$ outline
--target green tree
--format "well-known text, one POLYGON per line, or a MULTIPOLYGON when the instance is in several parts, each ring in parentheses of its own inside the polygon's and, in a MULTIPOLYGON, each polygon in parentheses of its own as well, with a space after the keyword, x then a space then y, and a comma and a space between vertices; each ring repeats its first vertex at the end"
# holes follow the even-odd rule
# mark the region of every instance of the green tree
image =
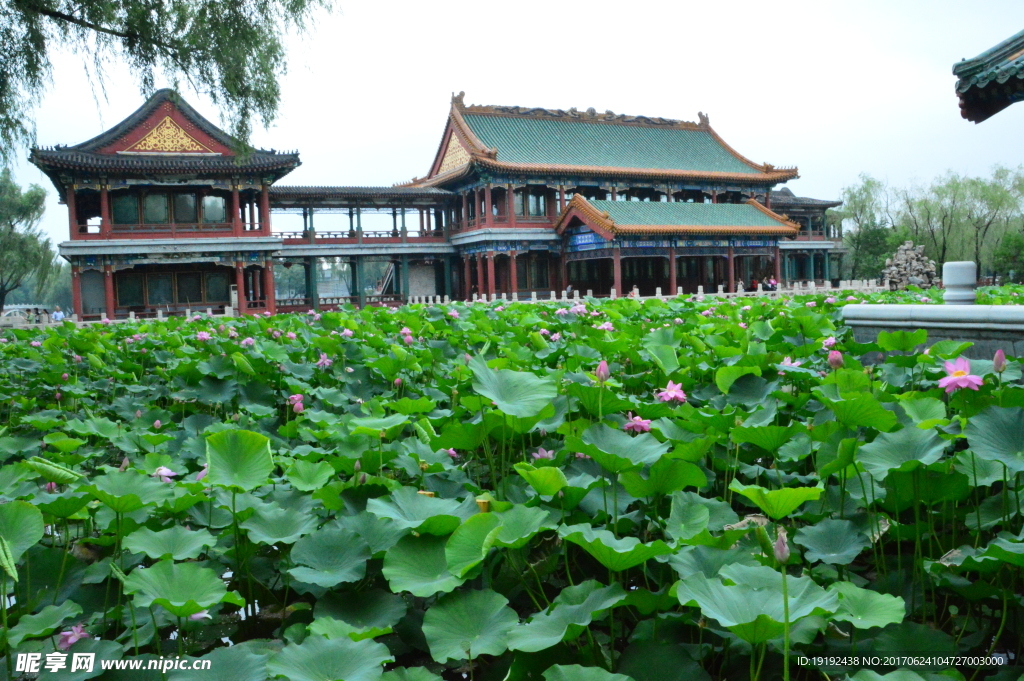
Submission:
POLYGON ((45 191, 37 185, 32 185, 25 192, 12 180, 10 171, 6 169, 0 172, 0 312, 2 312, 8 294, 18 289, 30 278, 34 279, 37 293, 42 293, 62 268, 49 240, 37 227, 44 211, 45 191))
POLYGON ((993 255, 993 269, 996 274, 1006 276, 1011 282, 1020 283, 1024 278, 1024 234, 1020 230, 1008 232, 1004 235, 995 249, 993 255))
POLYGON ((112 60, 123 59, 137 76, 142 91, 151 94, 158 79, 168 79, 175 88, 182 80, 223 107, 233 134, 243 143, 248 140, 254 116, 269 124, 275 116, 280 94, 278 78, 285 73, 284 34, 291 29, 304 29, 316 8, 329 8, 333 0, 1 0, 0 5, 0 44, 4 49, 3 67, 0 71, 0 159, 9 160, 16 146, 33 142, 30 110, 38 103, 51 74, 51 53, 62 48, 75 51, 101 84, 105 68, 112 60))
POLYGON ((887 255, 891 252, 890 241, 892 234, 891 223, 888 218, 888 193, 884 183, 862 173, 859 184, 846 187, 841 191, 842 208, 828 210, 827 218, 836 228, 836 233, 841 233, 850 255, 848 262, 850 279, 876 278, 880 276, 887 255))

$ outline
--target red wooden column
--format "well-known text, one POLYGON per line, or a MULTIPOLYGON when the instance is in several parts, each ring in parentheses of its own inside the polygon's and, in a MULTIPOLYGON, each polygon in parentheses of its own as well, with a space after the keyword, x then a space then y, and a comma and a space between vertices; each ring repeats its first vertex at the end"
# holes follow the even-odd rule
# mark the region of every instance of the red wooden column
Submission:
POLYGON ((115 319, 116 306, 114 293, 113 270, 112 266, 108 265, 104 266, 105 274, 104 278, 105 288, 105 305, 107 318, 112 320, 115 319))
POLYGON ((510 293, 515 293, 519 290, 518 285, 517 260, 517 252, 513 250, 510 253, 510 293))
POLYGON ((241 208, 238 186, 233 183, 231 191, 231 199, 230 203, 232 232, 234 236, 238 237, 242 236, 243 227, 241 217, 241 208))
POLYGON ((620 247, 614 247, 613 254, 613 285, 616 291, 617 296, 622 297, 624 293, 622 286, 621 253, 620 247))
POLYGON ((491 184, 489 183, 485 186, 484 193, 484 212, 483 221, 487 226, 491 226, 493 222, 493 210, 491 184))
POLYGON ((247 312, 245 285, 245 278, 243 264, 239 261, 235 261, 235 284, 237 291, 237 308, 236 312, 239 317, 243 315, 247 312))
POLYGON ((82 321, 83 315, 81 288, 81 276, 79 268, 73 265, 71 269, 72 279, 72 302, 73 312, 77 317, 78 321, 82 321))
POLYGON ((266 309, 272 314, 276 314, 276 291, 274 283, 274 278, 273 261, 269 259, 265 261, 263 272, 263 289, 266 299, 266 309))
POLYGON ((462 213, 460 223, 460 228, 464 230, 468 227, 468 223, 469 215, 468 211, 469 197, 469 192, 462 193, 462 213))
POLYGON ((728 247, 727 262, 727 271, 728 283, 727 292, 731 293, 735 293, 735 268, 734 249, 731 245, 728 247))
POLYGON ((496 292, 495 263, 495 255, 493 251, 487 253, 487 277, 488 275, 487 290, 489 296, 493 296, 496 292))
POLYGON ((558 191, 559 193, 559 213, 563 212, 565 208, 566 203, 565 198, 565 192, 564 185, 559 185, 558 191))
POLYGON ((774 277, 777 283, 782 281, 781 271, 781 258, 780 249, 778 245, 774 249, 774 277))
POLYGON ((713 190, 715 191, 712 191, 712 203, 715 204, 719 203, 717 190, 713 190))
POLYGON ((77 217, 76 194, 73 184, 66 189, 65 201, 68 207, 69 225, 70 239, 78 239, 78 230, 77 217))
POLYGON ((463 260, 464 266, 463 289, 463 296, 466 301, 471 299, 472 277, 471 270, 470 256, 464 255, 463 260))
POLYGON ((771 205, 770 196, 770 188, 768 188, 767 190, 766 188, 765 199, 765 204, 764 202, 765 207, 770 209, 771 205))
MULTIPOLYGON (((261 229, 265 235, 270 236, 271 232, 270 204, 269 201, 269 185, 263 184, 261 189, 260 202, 260 215, 261 229)), ((270 266, 272 273, 272 262, 270 266)))
POLYGON ((112 232, 110 208, 108 188, 106 184, 101 184, 100 195, 101 234, 109 236, 112 232))
POLYGON ((669 272, 669 289, 668 296, 675 296, 677 292, 677 263, 675 246, 668 248, 669 272))
POLYGON ((507 186, 506 193, 507 198, 506 200, 507 216, 509 227, 516 227, 515 202, 515 198, 513 186, 510 182, 507 186))
POLYGON ((475 255, 477 267, 477 291, 482 297, 485 293, 485 280, 484 269, 483 254, 481 253, 475 255))

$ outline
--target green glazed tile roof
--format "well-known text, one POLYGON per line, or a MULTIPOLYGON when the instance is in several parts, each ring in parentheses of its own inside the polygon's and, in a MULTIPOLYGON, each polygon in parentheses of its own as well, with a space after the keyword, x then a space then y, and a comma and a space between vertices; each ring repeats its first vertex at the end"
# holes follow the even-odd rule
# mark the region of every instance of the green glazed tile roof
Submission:
POLYGON ((517 117, 481 115, 465 113, 464 120, 485 146, 498 149, 497 161, 508 163, 720 172, 763 175, 732 154, 708 131, 673 128, 661 128, 517 117))
POLYGON ((956 88, 958 93, 964 93, 973 86, 983 88, 993 81, 1002 84, 1014 77, 1024 78, 1024 31, 1020 32, 972 59, 966 59, 954 65, 953 72, 959 79, 956 88))
POLYGON ((592 200, 588 202, 596 209, 607 213, 617 226, 690 226, 713 227, 778 227, 786 225, 750 204, 725 204, 669 202, 611 201, 592 200))

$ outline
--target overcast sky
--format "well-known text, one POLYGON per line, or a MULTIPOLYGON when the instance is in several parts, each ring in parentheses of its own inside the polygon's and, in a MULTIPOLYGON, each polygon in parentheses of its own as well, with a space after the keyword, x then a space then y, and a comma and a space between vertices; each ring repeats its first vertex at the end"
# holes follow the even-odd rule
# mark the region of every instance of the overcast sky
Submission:
MULTIPOLYGON (((865 172, 896 185, 927 181, 947 171, 984 175, 994 164, 1021 165, 1024 104, 1015 105, 978 126, 960 118, 951 70, 954 62, 974 56, 1024 28, 1024 2, 1007 0, 895 0, 746 2, 669 1, 621 2, 547 0, 398 2, 337 0, 336 12, 320 16, 307 35, 289 38, 290 70, 283 80, 280 115, 268 129, 257 129, 252 143, 265 148, 299 149, 303 164, 281 182, 287 184, 390 185, 427 173, 443 132, 452 92, 466 91, 466 103, 586 109, 691 120, 702 110, 729 145, 756 162, 799 166, 800 178, 786 185, 800 195, 831 199, 865 172)), ((106 97, 94 87, 78 56, 58 55, 52 86, 37 111, 38 144, 78 144, 120 121, 145 101, 129 71, 113 67, 106 75, 106 97)), ((44 226, 56 242, 68 239, 66 211, 43 174, 23 161, 15 170, 20 183, 40 182, 51 192, 44 226)), ((201 96, 185 90, 184 96, 202 113, 217 122, 220 114, 201 96)))

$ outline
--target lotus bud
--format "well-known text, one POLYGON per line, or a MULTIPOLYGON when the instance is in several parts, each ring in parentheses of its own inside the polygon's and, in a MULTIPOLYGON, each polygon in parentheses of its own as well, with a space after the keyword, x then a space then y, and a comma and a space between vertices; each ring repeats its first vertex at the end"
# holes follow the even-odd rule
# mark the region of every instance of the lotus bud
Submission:
POLYGON ((783 564, 787 563, 790 557, 790 551, 787 540, 787 535, 785 529, 779 526, 777 533, 777 538, 774 547, 774 554, 775 558, 779 563, 783 564))
POLYGON ((366 473, 362 473, 359 479, 359 484, 365 484, 367 480, 367 475, 366 473))
POLYGON ((62 380, 65 381, 65 382, 69 380, 69 374, 67 373, 63 373, 62 376, 62 380))
POLYGON ((837 370, 844 365, 844 359, 842 353, 839 351, 833 350, 829 352, 828 359, 828 364, 832 369, 837 370))
POLYGON ((354 465, 354 472, 357 472, 361 471, 361 461, 357 460, 354 465))
POLYGON ((58 401, 60 401, 62 397, 62 393, 58 392, 56 392, 55 395, 55 399, 58 401))
POLYGON ((402 384, 402 380, 399 376, 398 378, 394 379, 394 386, 397 388, 401 386, 402 384))
POLYGON ((48 482, 45 486, 46 492, 50 493, 54 493, 58 492, 58 487, 57 483, 53 482, 48 482))
POLYGON ((998 349, 995 353, 993 361, 993 370, 998 373, 1001 373, 1005 371, 1007 367, 1007 362, 1005 354, 1002 349, 998 349))
POLYGON ((142 413, 140 409, 135 412, 135 416, 137 419, 142 417, 142 413))
POLYGON ((119 468, 120 471, 123 472, 127 470, 131 463, 129 457, 125 456, 122 461, 119 468))
POLYGON ((599 382, 603 384, 610 378, 610 372, 609 367, 607 361, 602 360, 599 364, 595 372, 595 375, 599 382))
POLYGON ((153 426, 154 429, 160 429, 162 425, 162 421, 158 419, 154 421, 153 426))

